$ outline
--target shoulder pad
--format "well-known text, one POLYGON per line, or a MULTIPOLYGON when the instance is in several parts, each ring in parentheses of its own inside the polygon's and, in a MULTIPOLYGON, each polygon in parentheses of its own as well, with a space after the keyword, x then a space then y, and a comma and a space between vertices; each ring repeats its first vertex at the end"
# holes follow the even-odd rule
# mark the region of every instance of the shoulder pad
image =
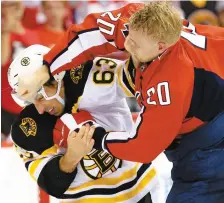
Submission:
POLYGON ((29 151, 33 151, 39 154, 40 154, 45 150, 52 146, 53 146, 53 131, 57 118, 56 116, 53 116, 47 113, 41 114, 38 113, 34 105, 30 105, 28 106, 22 110, 18 118, 13 125, 12 128, 11 134, 13 142, 18 146, 24 149, 29 151))

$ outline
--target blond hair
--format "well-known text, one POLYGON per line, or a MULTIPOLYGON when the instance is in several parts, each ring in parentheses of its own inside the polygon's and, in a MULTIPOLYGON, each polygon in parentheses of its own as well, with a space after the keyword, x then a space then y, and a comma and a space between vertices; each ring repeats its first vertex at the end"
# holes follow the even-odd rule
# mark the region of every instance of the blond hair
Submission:
POLYGON ((171 2, 165 1, 154 1, 156 2, 151 2, 144 5, 143 9, 142 9, 133 14, 130 18, 130 28, 134 30, 139 30, 148 35, 150 35, 155 39, 160 41, 161 40, 169 44, 174 44, 179 39, 182 28, 182 20, 180 14, 177 9, 173 6, 171 2))

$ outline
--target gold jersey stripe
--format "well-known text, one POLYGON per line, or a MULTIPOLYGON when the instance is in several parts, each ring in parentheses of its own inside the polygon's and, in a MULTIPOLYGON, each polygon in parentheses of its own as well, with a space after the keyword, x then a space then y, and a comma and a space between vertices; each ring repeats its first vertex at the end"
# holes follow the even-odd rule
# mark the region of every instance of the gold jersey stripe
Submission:
POLYGON ((125 71, 127 79, 129 84, 132 88, 134 91, 135 89, 135 84, 133 84, 130 74, 128 70, 128 65, 129 67, 130 60, 128 60, 127 62, 126 60, 125 67, 125 71))
POLYGON ((122 69, 123 71, 121 64, 117 71, 117 74, 119 86, 120 86, 128 97, 132 97, 133 95, 132 94, 127 87, 123 84, 122 80, 121 76, 122 78, 122 69))
POLYGON ((72 113, 77 113, 78 107, 82 96, 79 96, 77 102, 73 105, 72 109, 72 113))
POLYGON ((35 177, 34 178, 34 174, 36 170, 42 161, 44 161, 44 158, 49 155, 56 155, 57 153, 57 149, 58 149, 56 145, 52 146, 52 147, 48 149, 43 152, 42 152, 41 156, 45 156, 44 157, 33 161, 32 162, 29 167, 29 170, 28 170, 32 178, 37 181, 35 177))
POLYGON ((156 175, 156 171, 155 168, 152 168, 138 184, 133 190, 129 190, 128 192, 118 195, 114 197, 100 198, 85 198, 78 200, 61 200, 61 202, 59 203, 91 203, 109 203, 122 202, 127 201, 127 200, 132 198, 142 191, 156 175))
POLYGON ((87 170, 91 170, 96 168, 97 166, 98 165, 94 164, 90 166, 85 166, 86 171, 87 170))
POLYGON ((41 153, 41 156, 55 155, 57 154, 58 147, 55 143, 55 145, 41 153))
MULTIPOLYGON (((107 178, 107 177, 99 179, 89 182, 83 184, 79 187, 74 188, 70 188, 66 191, 73 192, 75 192, 86 188, 91 186, 95 186, 110 185, 114 185, 118 184, 124 180, 129 179, 130 179, 135 176, 136 176, 138 166, 139 166, 138 162, 133 168, 125 172, 120 176, 118 177, 107 178)), ((66 195, 66 192, 65 193, 66 195)))
POLYGON ((34 174, 36 170, 39 165, 44 159, 44 158, 40 159, 39 159, 32 162, 29 168, 29 172, 32 178, 36 181, 37 181, 35 177, 34 178, 34 174))

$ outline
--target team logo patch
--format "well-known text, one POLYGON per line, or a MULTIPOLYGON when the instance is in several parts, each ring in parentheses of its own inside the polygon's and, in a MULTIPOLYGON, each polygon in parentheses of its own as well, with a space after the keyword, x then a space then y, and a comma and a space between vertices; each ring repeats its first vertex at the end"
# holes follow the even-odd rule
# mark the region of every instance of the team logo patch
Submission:
POLYGON ((30 60, 29 57, 24 57, 23 59, 22 57, 21 64, 23 66, 28 66, 30 64, 30 60))
POLYGON ((31 135, 32 136, 36 136, 37 130, 37 126, 35 121, 31 118, 27 117, 28 118, 24 118, 23 117, 22 122, 19 126, 24 133, 27 137, 31 135))
POLYGON ((110 154, 104 151, 100 151, 95 149, 93 149, 90 153, 83 158, 80 162, 84 172, 91 178, 94 179, 98 179, 114 172, 119 168, 121 167, 122 161, 114 157, 110 154))
POLYGON ((82 64, 80 65, 79 66, 74 68, 70 70, 70 76, 72 80, 75 84, 78 84, 79 80, 82 79, 84 65, 82 64))

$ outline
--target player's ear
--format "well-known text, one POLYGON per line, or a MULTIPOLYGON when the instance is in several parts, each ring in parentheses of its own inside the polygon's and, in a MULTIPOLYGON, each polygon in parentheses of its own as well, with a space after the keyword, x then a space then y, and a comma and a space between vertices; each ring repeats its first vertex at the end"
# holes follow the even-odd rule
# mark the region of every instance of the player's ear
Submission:
POLYGON ((158 41, 158 47, 159 51, 158 49, 160 55, 162 53, 168 48, 168 45, 164 42, 160 41, 159 43, 158 41))

